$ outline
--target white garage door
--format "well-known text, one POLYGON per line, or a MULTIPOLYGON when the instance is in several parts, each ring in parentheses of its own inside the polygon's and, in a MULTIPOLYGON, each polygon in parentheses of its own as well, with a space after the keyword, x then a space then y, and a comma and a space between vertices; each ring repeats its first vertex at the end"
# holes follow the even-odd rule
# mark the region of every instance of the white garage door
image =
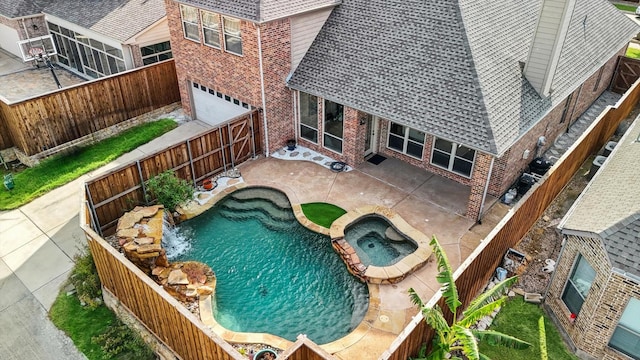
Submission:
POLYGON ((21 58, 21 54, 17 43, 20 39, 17 31, 14 29, 3 24, 0 24, 0 47, 9 52, 21 58))
POLYGON ((217 125, 235 117, 243 114, 249 111, 250 106, 235 99, 196 83, 192 83, 192 95, 194 106, 194 118, 205 122, 212 125, 217 125))

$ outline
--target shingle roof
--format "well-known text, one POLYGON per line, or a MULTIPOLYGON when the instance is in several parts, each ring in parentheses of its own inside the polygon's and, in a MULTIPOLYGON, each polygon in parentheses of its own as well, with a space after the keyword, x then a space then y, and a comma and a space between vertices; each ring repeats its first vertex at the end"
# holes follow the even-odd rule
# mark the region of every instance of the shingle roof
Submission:
POLYGON ((2 0, 0 3, 0 15, 4 16, 8 18, 14 18, 23 17, 31 15, 36 15, 40 14, 42 9, 50 4, 55 2, 55 0, 2 0))
POLYGON ((542 0, 504 3, 499 1, 451 0, 422 1, 418 0, 343 0, 343 4, 335 8, 320 33, 287 83, 292 88, 306 92, 496 155, 501 155, 521 136, 624 46, 633 35, 639 31, 638 26, 605 0, 577 0, 554 80, 552 95, 542 99, 522 74, 521 63, 526 61, 542 0))
POLYGON ((601 237, 614 267, 640 276, 640 218, 640 116, 634 122, 625 135, 618 143, 615 149, 561 222, 560 227, 563 231, 577 231, 597 234, 601 237))
POLYGON ((207 9, 227 15, 256 22, 264 22, 289 16, 296 14, 330 6, 334 6, 341 3, 341 0, 235 0, 231 1, 227 0, 179 0, 180 2, 202 8, 207 9))
POLYGON ((44 12, 117 40, 124 42, 164 17, 166 12, 163 0, 59 0, 42 10, 44 12))

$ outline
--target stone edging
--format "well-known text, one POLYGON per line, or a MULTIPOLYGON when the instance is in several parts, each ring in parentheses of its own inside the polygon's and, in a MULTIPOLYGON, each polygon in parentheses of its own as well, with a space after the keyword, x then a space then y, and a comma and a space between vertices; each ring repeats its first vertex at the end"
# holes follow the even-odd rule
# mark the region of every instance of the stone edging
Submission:
POLYGON ((426 235, 410 225, 393 210, 382 206, 368 205, 350 211, 334 221, 330 229, 330 236, 334 247, 342 257, 350 271, 356 276, 368 282, 376 284, 394 284, 400 282, 409 274, 426 264, 432 253, 432 249, 429 244, 430 240, 426 235), (393 265, 382 267, 372 265, 364 266, 360 261, 354 250, 344 239, 344 231, 347 226, 359 219, 371 215, 375 215, 388 220, 395 230, 415 242, 419 246, 416 250, 393 265))

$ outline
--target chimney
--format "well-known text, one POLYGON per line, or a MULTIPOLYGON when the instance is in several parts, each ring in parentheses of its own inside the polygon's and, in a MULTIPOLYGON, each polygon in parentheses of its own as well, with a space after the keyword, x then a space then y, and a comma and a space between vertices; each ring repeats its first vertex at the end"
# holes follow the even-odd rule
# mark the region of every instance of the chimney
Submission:
POLYGON ((524 70, 525 77, 542 97, 546 97, 550 94, 552 82, 557 66, 572 14, 575 6, 576 0, 543 0, 540 13, 524 70))

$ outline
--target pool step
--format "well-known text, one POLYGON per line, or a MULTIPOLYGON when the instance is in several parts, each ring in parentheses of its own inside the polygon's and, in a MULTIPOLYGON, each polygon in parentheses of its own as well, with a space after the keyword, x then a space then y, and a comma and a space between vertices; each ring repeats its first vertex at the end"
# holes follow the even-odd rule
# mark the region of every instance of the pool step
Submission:
POLYGON ((295 217, 293 213, 290 209, 282 209, 272 202, 262 199, 258 199, 238 201, 232 198, 229 198, 222 202, 219 207, 226 210, 238 212, 253 211, 259 211, 274 219, 287 222, 294 221, 295 217))
POLYGON ((287 220, 279 220, 272 217, 257 209, 250 210, 238 211, 226 208, 220 208, 219 214, 227 219, 239 221, 254 219, 260 221, 262 225, 271 230, 276 231, 289 231, 295 228, 297 222, 295 219, 287 220))
POLYGON ((240 202, 247 201, 262 199, 270 202, 282 209, 291 209, 291 205, 287 197, 284 193, 279 192, 272 189, 262 188, 248 188, 237 191, 230 195, 230 197, 240 202))

